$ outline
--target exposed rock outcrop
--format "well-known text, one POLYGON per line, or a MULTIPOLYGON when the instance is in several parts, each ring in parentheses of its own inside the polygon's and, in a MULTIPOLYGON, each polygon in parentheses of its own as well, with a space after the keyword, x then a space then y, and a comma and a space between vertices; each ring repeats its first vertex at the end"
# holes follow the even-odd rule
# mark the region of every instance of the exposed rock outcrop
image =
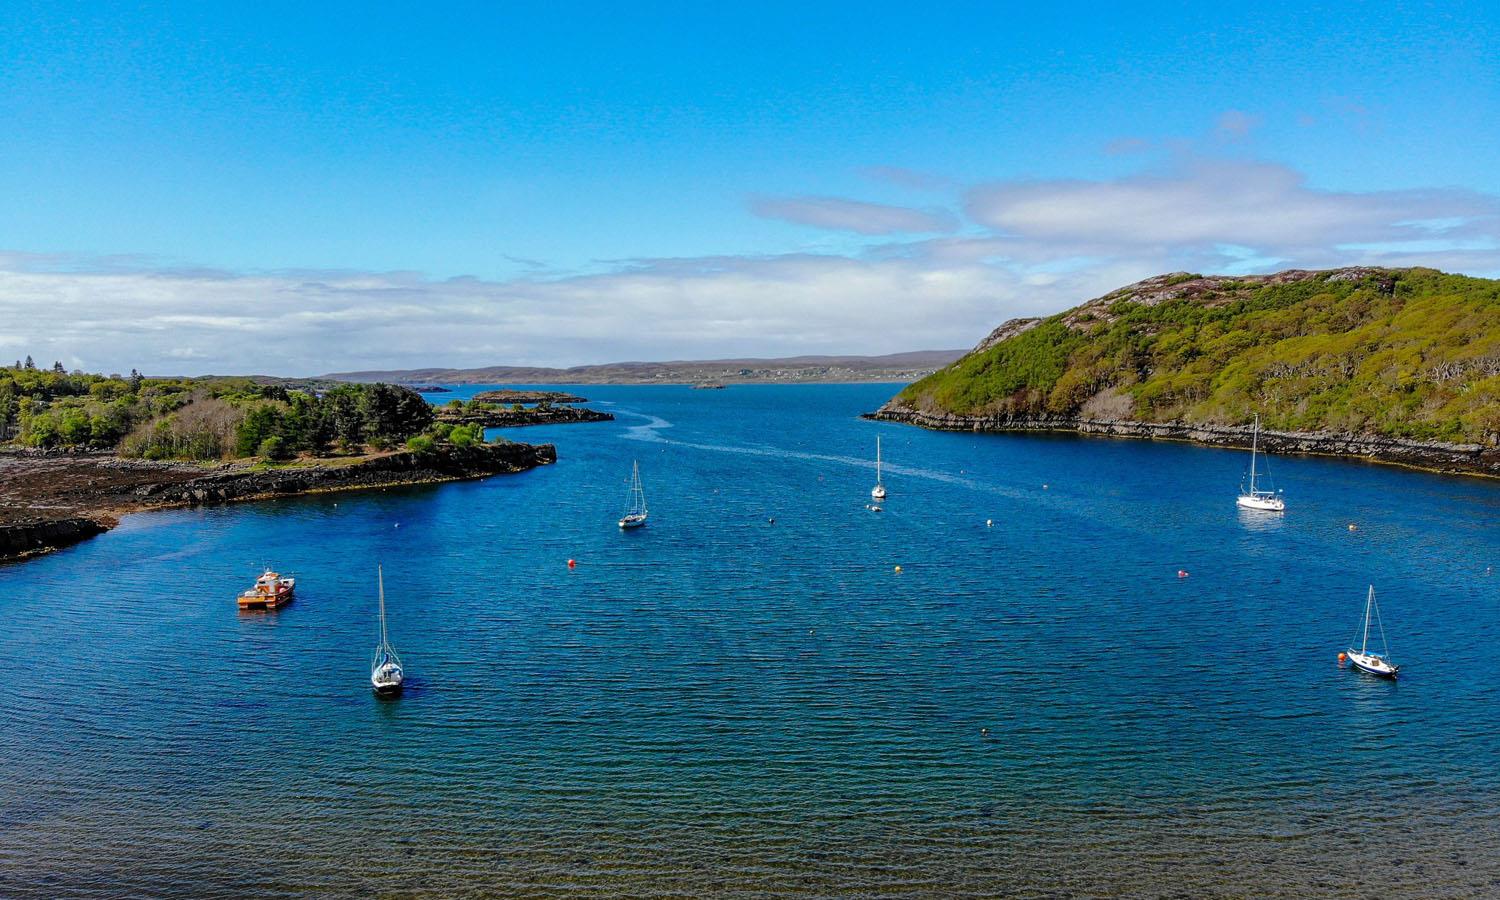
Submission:
POLYGON ((445 445, 426 452, 402 451, 348 461, 336 459, 268 468, 240 463, 212 465, 140 461, 95 454, 46 454, 12 453, 0 456, 0 499, 4 505, 0 523, 0 560, 14 559, 67 546, 113 527, 120 515, 146 510, 326 492, 445 482, 523 471, 556 461, 555 446, 506 442, 458 447, 445 445))
POLYGON ((439 409, 437 416, 439 421, 455 425, 479 424, 484 427, 520 427, 525 426, 610 421, 615 418, 612 414, 591 409, 565 406, 542 408, 525 408, 518 410, 506 408, 454 411, 439 409))
POLYGON ((0 561, 27 557, 74 544, 107 530, 106 524, 87 518, 62 518, 0 524, 0 561))
MULTIPOLYGON (((1187 441, 1216 446, 1249 448, 1252 428, 1181 423, 1156 423, 1131 420, 1036 416, 968 416, 945 412, 920 410, 902 403, 898 397, 864 418, 908 424, 939 430, 991 432, 1070 432, 1093 435, 1187 441)), ((1500 477, 1500 449, 1474 444, 1428 442, 1336 432, 1286 432, 1262 430, 1259 439, 1261 449, 1273 453, 1294 453, 1353 457, 1447 473, 1478 474, 1500 477)))

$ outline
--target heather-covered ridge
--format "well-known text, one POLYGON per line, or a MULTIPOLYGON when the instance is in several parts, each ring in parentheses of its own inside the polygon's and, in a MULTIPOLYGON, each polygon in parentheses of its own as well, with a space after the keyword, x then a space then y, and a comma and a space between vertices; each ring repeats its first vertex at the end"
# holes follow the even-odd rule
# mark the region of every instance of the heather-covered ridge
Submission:
POLYGON ((1359 268, 1320 271, 1293 270, 1265 276, 1206 276, 1178 273, 1147 279, 1048 318, 1007 321, 961 360, 903 389, 876 416, 931 427, 994 430, 1069 429, 1123 434, 1160 432, 1159 436, 1218 435, 1228 443, 1259 413, 1265 429, 1286 435, 1288 449, 1312 435, 1332 436, 1328 446, 1405 447, 1430 444, 1442 455, 1494 456, 1500 444, 1500 281, 1415 269, 1359 268))
POLYGON ((1048 318, 1009 321, 961 360, 903 390, 893 403, 919 411, 979 416, 1014 415, 1075 416, 1098 412, 1113 418, 1232 426, 1246 423, 1258 412, 1267 428, 1294 431, 1332 430, 1424 440, 1493 442, 1500 427, 1500 281, 1445 274, 1431 270, 1354 268, 1320 272, 1290 271, 1267 276, 1205 277, 1181 273, 1148 279, 1048 318))

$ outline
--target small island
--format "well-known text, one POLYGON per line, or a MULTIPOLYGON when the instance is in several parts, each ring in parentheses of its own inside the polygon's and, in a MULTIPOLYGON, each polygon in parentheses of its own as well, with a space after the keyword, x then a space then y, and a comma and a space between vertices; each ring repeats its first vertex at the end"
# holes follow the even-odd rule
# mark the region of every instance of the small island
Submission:
POLYGON ((493 428, 613 421, 614 415, 596 410, 568 405, 585 402, 583 398, 560 392, 541 391, 495 390, 478 393, 467 402, 454 399, 436 409, 438 421, 450 424, 493 428))
POLYGON ((570 404, 588 402, 583 397, 560 391, 498 389, 476 393, 471 399, 481 403, 495 403, 508 405, 518 403, 527 405, 544 403, 555 404, 570 404))
POLYGON ((0 560, 14 559, 66 546, 113 527, 121 515, 145 510, 332 491, 440 482, 518 472, 556 461, 555 447, 502 440, 486 442, 481 425, 439 421, 432 406, 412 389, 386 384, 340 384, 321 391, 304 391, 244 378, 164 379, 69 373, 59 364, 40 370, 30 362, 0 369, 0 560))

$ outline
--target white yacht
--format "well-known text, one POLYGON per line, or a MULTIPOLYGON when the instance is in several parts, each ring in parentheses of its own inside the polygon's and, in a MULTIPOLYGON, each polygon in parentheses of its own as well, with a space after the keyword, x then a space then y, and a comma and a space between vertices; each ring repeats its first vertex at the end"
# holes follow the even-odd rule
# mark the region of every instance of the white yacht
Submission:
POLYGON ((638 462, 633 464, 632 482, 630 492, 630 504, 626 513, 618 522, 619 527, 623 529, 639 527, 646 524, 648 513, 643 489, 640 478, 638 462))
POLYGON ((1285 503, 1280 491, 1261 489, 1258 483, 1260 475, 1265 474, 1268 478, 1268 473, 1258 473, 1257 468, 1259 417, 1257 413, 1252 432, 1252 452, 1249 471, 1248 490, 1243 489, 1237 499, 1237 507, 1253 510, 1281 512, 1285 510, 1285 503))
POLYGON ((1363 671, 1379 676, 1392 678, 1396 677, 1400 667, 1390 662, 1389 651, 1385 637, 1378 607, 1375 601, 1373 586, 1369 587, 1363 624, 1360 650, 1356 651, 1352 647, 1347 650, 1347 657, 1353 665, 1363 671), (1382 653, 1373 653, 1369 651, 1369 628, 1372 612, 1379 632, 1382 653))
POLYGON ((383 572, 378 566, 380 641, 373 654, 370 679, 375 692, 383 694, 395 693, 401 689, 404 681, 404 671, 400 660, 395 650, 390 644, 387 637, 383 582, 383 572))

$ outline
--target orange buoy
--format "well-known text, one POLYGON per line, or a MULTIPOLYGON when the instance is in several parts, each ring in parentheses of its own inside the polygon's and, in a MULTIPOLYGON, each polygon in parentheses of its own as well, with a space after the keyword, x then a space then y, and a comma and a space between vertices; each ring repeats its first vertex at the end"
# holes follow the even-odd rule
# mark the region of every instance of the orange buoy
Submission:
POLYGON ((894 567, 894 573, 899 574, 902 572, 902 568, 899 564, 894 567))
POLYGON ((567 560, 567 567, 571 569, 576 568, 576 560, 571 558, 567 560))
POLYGON ((1341 664, 1346 661, 1347 655, 1345 652, 1338 652, 1338 659, 1341 664))

